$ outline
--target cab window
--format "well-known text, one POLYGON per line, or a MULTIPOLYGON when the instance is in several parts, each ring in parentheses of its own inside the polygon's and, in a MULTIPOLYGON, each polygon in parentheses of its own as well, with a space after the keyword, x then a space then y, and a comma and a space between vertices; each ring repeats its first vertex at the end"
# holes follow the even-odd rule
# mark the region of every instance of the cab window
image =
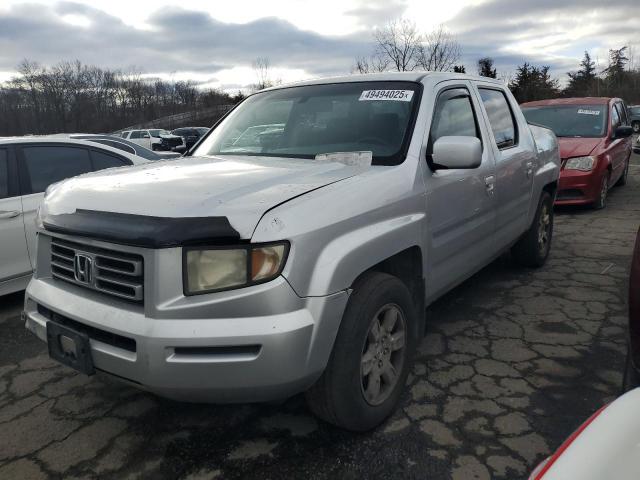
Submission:
POLYGON ((479 92, 488 118, 495 141, 499 149, 503 149, 515 146, 517 143, 517 133, 515 120, 510 106, 504 92, 498 90, 486 88, 479 88, 479 92))

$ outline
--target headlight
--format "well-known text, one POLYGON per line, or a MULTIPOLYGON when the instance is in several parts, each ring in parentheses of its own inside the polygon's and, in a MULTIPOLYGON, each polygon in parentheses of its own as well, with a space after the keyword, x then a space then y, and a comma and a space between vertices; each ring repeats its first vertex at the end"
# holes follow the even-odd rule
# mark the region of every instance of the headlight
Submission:
POLYGON ((577 157, 568 159, 566 163, 564 168, 570 170, 591 171, 595 163, 595 158, 590 156, 583 157, 577 157))
POLYGON ((288 242, 280 243, 242 246, 234 247, 184 248, 184 290, 186 295, 198 294, 243 287, 269 281, 278 276, 283 269, 288 251, 288 242))

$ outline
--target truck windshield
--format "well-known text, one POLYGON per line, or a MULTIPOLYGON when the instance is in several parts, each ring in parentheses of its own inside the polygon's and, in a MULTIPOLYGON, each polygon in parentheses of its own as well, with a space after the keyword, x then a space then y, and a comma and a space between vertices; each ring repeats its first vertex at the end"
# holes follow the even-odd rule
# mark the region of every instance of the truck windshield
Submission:
POLYGON ((393 165, 401 163, 405 157, 419 98, 419 84, 411 82, 361 82, 304 86, 285 88, 259 93, 249 97, 219 124, 192 155, 241 155, 287 157, 311 159, 322 153, 372 151, 373 163, 381 165, 393 165))
POLYGON ((522 109, 524 115, 528 122, 539 124, 549 128, 554 131, 557 137, 599 137, 604 136, 606 129, 607 105, 550 105, 548 106, 524 107, 522 109))

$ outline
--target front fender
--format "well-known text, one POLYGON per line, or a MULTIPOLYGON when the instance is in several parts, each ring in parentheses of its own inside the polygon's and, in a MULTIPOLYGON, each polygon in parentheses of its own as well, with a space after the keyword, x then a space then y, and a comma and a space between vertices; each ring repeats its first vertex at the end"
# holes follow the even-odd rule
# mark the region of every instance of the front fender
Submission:
POLYGON ((312 269, 307 287, 291 278, 293 290, 304 289, 307 296, 325 295, 350 288, 358 276, 380 262, 402 251, 417 245, 416 241, 422 237, 422 224, 425 218, 424 213, 416 213, 408 215, 389 219, 351 231, 332 239, 322 248, 312 269))

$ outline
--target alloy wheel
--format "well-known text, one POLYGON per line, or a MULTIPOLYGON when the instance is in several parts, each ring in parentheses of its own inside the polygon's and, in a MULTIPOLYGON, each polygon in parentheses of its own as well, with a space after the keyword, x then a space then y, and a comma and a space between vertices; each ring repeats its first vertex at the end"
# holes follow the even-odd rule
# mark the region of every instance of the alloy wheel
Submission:
POLYGON ((367 403, 374 406, 379 405, 389 398, 399 380, 404 363, 407 349, 406 344, 407 326, 405 317, 399 306, 395 304, 387 304, 377 311, 371 322, 362 352, 361 361, 361 390, 367 403))
POLYGON ((546 251, 550 237, 551 229, 551 216, 548 205, 546 203, 542 205, 538 225, 538 247, 541 254, 544 255, 546 251))

